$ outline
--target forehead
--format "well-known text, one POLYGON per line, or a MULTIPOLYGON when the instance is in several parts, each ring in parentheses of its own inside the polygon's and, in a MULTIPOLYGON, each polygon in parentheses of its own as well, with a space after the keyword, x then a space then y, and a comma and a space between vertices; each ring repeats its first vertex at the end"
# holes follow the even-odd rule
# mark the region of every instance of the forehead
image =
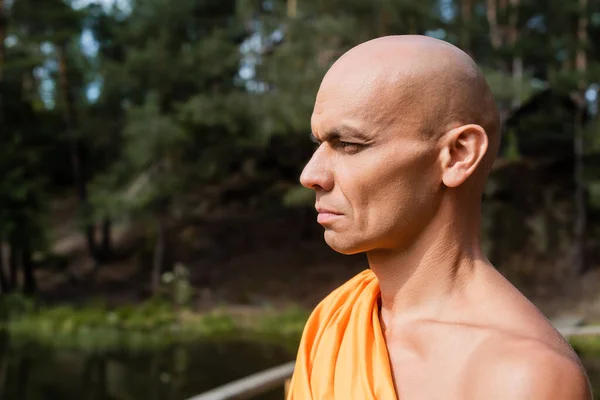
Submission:
POLYGON ((341 125, 351 127, 368 135, 373 135, 380 131, 382 127, 391 126, 404 113, 399 101, 402 96, 401 88, 395 87, 381 77, 374 74, 370 75, 341 73, 326 76, 317 94, 311 119, 311 126, 314 134, 318 134, 337 129, 341 125))

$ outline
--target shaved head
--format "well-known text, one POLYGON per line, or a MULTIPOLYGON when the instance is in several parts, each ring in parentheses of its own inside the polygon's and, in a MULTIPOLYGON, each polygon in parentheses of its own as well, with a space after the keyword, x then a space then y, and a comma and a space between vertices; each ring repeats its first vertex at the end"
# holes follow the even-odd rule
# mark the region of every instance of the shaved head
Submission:
POLYGON ((490 141, 487 155, 482 167, 487 170, 491 167, 499 146, 500 120, 493 96, 484 76, 474 61, 463 51, 447 42, 426 36, 403 35, 382 37, 365 42, 351 49, 336 61, 324 77, 316 100, 315 113, 319 113, 332 87, 346 88, 346 96, 363 96, 364 116, 374 122, 385 125, 400 124, 413 124, 416 133, 428 138, 437 139, 447 131, 462 125, 477 124, 484 129, 490 141))
POLYGON ((491 92, 483 75, 471 58, 461 50, 443 41, 423 36, 389 36, 372 40, 354 47, 337 60, 326 74, 317 94, 311 121, 312 134, 319 145, 303 172, 300 180, 304 186, 315 190, 320 222, 325 228, 325 240, 335 249, 344 253, 350 253, 407 246, 433 224, 452 224, 463 220, 472 221, 471 231, 478 233, 479 205, 484 186, 499 146, 499 115, 491 92))

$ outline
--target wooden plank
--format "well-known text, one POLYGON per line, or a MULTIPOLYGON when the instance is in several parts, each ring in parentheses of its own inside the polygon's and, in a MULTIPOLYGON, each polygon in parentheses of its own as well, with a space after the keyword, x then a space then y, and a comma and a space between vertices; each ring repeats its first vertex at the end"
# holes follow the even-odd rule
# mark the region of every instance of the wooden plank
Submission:
POLYGON ((558 330, 565 329, 570 329, 570 328, 582 326, 584 322, 584 318, 578 315, 573 315, 567 314, 554 318, 550 321, 554 327, 558 330))
POLYGON ((561 334, 567 338, 577 336, 596 336, 600 335, 600 326, 596 325, 591 326, 580 326, 570 327, 558 329, 561 334))
POLYGON ((285 381, 291 377, 294 369, 295 361, 287 363, 232 382, 202 394, 190 398, 187 400, 237 400, 248 399, 266 392, 279 386, 283 387, 285 381))

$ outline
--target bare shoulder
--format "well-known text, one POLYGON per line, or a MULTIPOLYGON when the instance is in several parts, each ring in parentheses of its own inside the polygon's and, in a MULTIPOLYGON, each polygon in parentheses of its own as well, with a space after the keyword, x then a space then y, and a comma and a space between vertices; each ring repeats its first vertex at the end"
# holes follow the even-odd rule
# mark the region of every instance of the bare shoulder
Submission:
POLYGON ((518 338, 506 335, 496 339, 494 345, 486 345, 475 363, 479 367, 471 371, 474 379, 470 382, 479 381, 473 385, 468 385, 472 390, 472 398, 528 400, 542 399, 547 400, 592 400, 592 396, 589 382, 583 367, 574 353, 568 349, 554 346, 546 342, 528 338, 518 338))

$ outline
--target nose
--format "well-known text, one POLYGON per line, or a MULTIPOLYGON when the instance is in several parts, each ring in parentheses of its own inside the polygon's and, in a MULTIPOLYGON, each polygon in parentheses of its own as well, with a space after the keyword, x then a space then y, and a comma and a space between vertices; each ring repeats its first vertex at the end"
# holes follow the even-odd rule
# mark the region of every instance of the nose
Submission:
POLYGON ((304 187, 318 191, 322 190, 327 191, 332 191, 334 183, 333 175, 329 164, 325 146, 321 145, 313 154, 311 158, 305 167, 300 177, 300 182, 304 187))

